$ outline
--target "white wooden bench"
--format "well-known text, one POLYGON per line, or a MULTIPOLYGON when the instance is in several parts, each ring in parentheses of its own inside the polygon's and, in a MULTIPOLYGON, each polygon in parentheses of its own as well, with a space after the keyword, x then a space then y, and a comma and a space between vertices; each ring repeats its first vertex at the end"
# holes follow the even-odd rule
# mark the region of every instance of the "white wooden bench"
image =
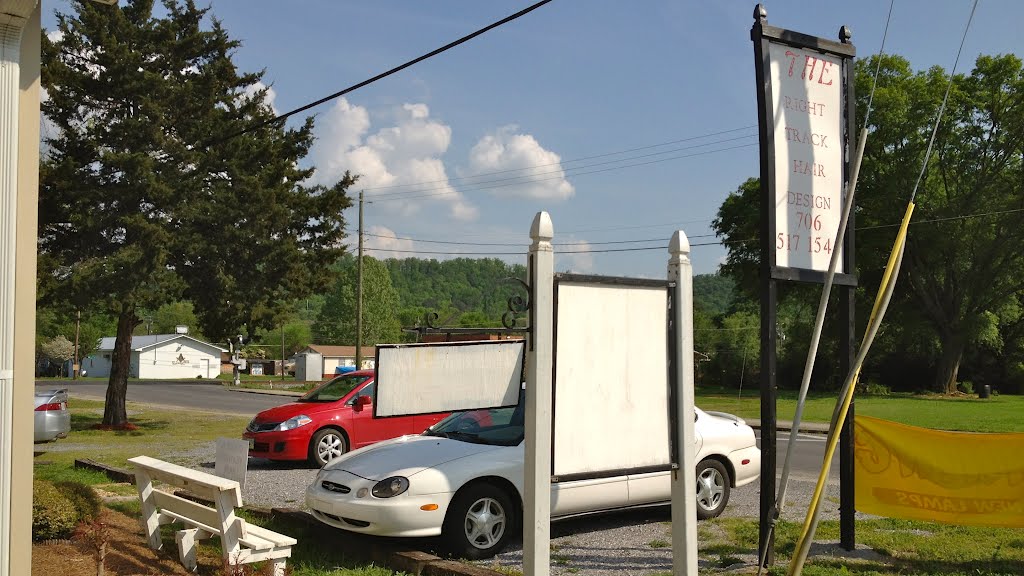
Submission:
POLYGON ((197 570, 196 541, 216 536, 220 536, 223 558, 230 564, 235 565, 263 561, 271 561, 274 576, 283 576, 286 559, 291 555, 291 547, 297 543, 295 539, 246 522, 235 514, 235 508, 242 506, 241 493, 238 482, 145 456, 139 456, 127 460, 135 466, 137 488, 141 503, 142 524, 151 548, 157 551, 162 547, 160 525, 176 523, 186 526, 176 532, 176 539, 181 563, 191 571, 197 570), (214 507, 180 497, 169 492, 156 489, 154 481, 186 491, 214 503, 214 507))

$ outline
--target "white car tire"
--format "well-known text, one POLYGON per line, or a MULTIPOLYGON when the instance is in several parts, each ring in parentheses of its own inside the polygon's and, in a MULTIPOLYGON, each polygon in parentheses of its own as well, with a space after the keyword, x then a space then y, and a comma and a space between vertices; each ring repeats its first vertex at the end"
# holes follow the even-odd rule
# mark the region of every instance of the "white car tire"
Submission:
POLYGON ((473 560, 490 558, 502 549, 515 531, 516 522, 515 507, 512 500, 504 490, 488 482, 479 482, 465 486, 459 490, 448 509, 442 529, 442 538, 446 549, 453 555, 473 560))
POLYGON ((730 495, 730 487, 731 481, 727 469, 720 461, 712 459, 705 459, 698 464, 696 470, 697 514, 698 519, 707 519, 714 518, 722 514, 728 502, 730 495))

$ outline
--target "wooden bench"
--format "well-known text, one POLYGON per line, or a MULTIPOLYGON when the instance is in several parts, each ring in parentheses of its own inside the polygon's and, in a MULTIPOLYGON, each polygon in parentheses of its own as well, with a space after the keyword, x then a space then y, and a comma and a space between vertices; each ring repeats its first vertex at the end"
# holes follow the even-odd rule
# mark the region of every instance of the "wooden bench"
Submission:
POLYGON ((230 564, 235 565, 262 561, 271 561, 274 576, 283 576, 286 560, 291 555, 291 547, 297 543, 295 539, 246 522, 235 514, 235 508, 242 505, 241 492, 238 482, 145 456, 138 456, 128 460, 135 468, 136 484, 141 503, 142 524, 151 548, 158 551, 162 546, 160 525, 180 523, 186 527, 175 534, 181 563, 191 571, 197 570, 196 541, 216 536, 220 536, 223 558, 230 564), (214 503, 214 508, 154 487, 154 481, 194 494, 200 498, 214 503))

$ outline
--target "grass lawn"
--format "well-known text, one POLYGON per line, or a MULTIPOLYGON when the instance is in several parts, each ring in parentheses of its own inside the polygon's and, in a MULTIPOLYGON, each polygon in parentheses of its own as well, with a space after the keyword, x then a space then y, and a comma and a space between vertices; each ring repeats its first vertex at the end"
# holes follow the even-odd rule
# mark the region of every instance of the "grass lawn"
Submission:
MULTIPOLYGON (((1018 576, 1024 572, 1024 529, 964 527, 884 518, 858 521, 856 531, 857 550, 848 558, 832 558, 820 554, 811 556, 802 572, 808 576, 1018 576), (861 550, 865 546, 871 550, 861 550)), ((730 518, 713 520, 701 524, 701 530, 714 530, 720 537, 715 545, 699 550, 704 559, 717 560, 724 566, 739 557, 756 553, 758 537, 758 523, 754 520, 730 518)), ((767 572, 772 576, 785 575, 802 527, 799 523, 780 521, 776 530, 776 564, 767 572)), ((818 528, 815 542, 839 541, 839 521, 822 521, 818 528)))
MULTIPOLYGON (((1024 432, 1024 396, 996 395, 984 400, 973 396, 952 397, 895 393, 887 396, 855 396, 856 413, 921 427, 948 430, 980 432, 1024 432)), ((696 392, 696 404, 703 409, 727 412, 746 418, 760 418, 760 396, 757 388, 746 389, 741 397, 733 390, 698 388, 696 392)), ((829 423, 836 403, 836 394, 809 393, 804 407, 803 421, 829 423)), ((792 420, 795 412, 797 391, 778 391, 777 416, 779 420, 792 420)))

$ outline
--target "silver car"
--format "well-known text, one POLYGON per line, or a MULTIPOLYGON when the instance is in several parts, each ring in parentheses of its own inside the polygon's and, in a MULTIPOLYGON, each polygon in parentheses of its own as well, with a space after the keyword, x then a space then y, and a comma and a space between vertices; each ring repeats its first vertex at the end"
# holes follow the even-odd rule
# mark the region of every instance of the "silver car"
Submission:
POLYGON ((70 431, 71 425, 70 414, 68 410, 68 401, 67 388, 45 391, 36 391, 35 396, 34 421, 34 443, 47 442, 60 438, 65 438, 70 431))

